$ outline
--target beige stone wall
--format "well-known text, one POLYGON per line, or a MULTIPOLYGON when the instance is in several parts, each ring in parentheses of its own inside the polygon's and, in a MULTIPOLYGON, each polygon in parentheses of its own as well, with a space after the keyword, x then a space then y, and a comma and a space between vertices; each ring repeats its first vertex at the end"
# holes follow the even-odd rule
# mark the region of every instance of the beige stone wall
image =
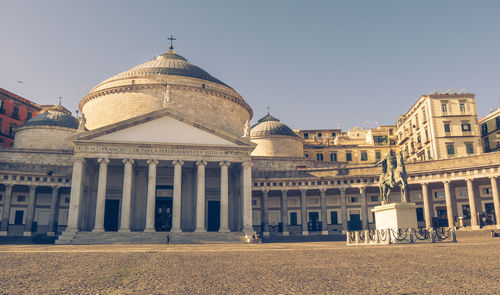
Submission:
POLYGON ((114 123, 161 109, 165 106, 200 119, 238 136, 242 136, 246 121, 251 119, 252 111, 240 95, 230 88, 214 83, 199 79, 183 77, 154 77, 148 78, 131 78, 107 81, 102 83, 92 90, 80 103, 80 107, 87 120, 86 127, 91 130, 114 123), (119 86, 120 90, 106 92, 119 86), (106 91, 105 93, 95 96, 100 91, 106 91), (170 87, 167 96, 167 83, 170 87), (120 88, 126 85, 127 89, 120 88))
POLYGON ((64 150, 73 150, 73 146, 69 138, 75 134, 77 130, 63 127, 41 126, 24 126, 26 127, 21 127, 16 130, 14 142, 14 148, 21 149, 41 149, 64 150))
POLYGON ((250 155, 254 156, 284 157, 303 157, 304 154, 303 149, 303 145, 302 141, 298 138, 291 137, 287 136, 268 136, 270 137, 262 138, 252 139, 252 142, 256 143, 257 146, 250 155))

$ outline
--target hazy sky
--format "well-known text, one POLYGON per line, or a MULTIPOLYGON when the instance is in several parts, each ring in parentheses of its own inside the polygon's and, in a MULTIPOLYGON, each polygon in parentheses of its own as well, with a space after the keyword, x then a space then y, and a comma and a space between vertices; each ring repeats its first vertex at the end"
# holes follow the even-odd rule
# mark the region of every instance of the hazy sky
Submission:
POLYGON ((0 0, 0 33, 2 43, 0 48, 0 86, 40 104, 56 104, 59 96, 63 97, 63 105, 72 111, 76 110, 79 100, 94 86, 113 75, 149 60, 158 54, 168 50, 168 35, 173 34, 177 39, 174 44, 177 52, 238 91, 254 110, 253 122, 265 115, 267 106, 271 107, 271 113, 294 129, 329 128, 373 127, 376 121, 380 124, 395 124, 398 116, 405 113, 420 95, 429 93, 434 89, 464 89, 475 94, 480 118, 500 104, 500 1, 395 1, 179 1, 16 1, 0 0))

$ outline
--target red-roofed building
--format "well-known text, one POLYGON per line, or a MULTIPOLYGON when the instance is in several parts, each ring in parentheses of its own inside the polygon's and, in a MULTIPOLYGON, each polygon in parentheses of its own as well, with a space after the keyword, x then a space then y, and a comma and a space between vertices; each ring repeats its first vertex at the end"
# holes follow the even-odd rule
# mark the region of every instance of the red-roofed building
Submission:
POLYGON ((37 104, 29 100, 19 96, 0 87, 0 146, 3 148, 9 148, 13 145, 14 137, 14 129, 38 114, 41 110, 41 107, 37 104))

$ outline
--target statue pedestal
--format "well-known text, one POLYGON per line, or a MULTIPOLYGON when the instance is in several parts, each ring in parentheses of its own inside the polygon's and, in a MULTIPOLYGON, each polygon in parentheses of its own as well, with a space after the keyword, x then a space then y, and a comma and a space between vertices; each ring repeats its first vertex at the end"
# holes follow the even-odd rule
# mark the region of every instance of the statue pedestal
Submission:
POLYGON ((376 206, 372 211, 375 215, 376 230, 381 230, 390 228, 391 229, 412 228, 417 229, 418 227, 416 212, 416 205, 413 203, 392 203, 384 205, 376 206))

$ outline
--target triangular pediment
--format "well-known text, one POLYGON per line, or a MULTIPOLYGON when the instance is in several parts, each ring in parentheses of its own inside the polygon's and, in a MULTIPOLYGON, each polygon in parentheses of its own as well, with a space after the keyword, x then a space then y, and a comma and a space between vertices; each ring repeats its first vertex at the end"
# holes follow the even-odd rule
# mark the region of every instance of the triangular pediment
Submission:
POLYGON ((72 141, 108 142, 137 143, 192 145, 203 145, 235 147, 251 147, 255 145, 247 139, 236 136, 212 126, 206 123, 173 110, 163 109, 93 130, 77 134, 72 141))

